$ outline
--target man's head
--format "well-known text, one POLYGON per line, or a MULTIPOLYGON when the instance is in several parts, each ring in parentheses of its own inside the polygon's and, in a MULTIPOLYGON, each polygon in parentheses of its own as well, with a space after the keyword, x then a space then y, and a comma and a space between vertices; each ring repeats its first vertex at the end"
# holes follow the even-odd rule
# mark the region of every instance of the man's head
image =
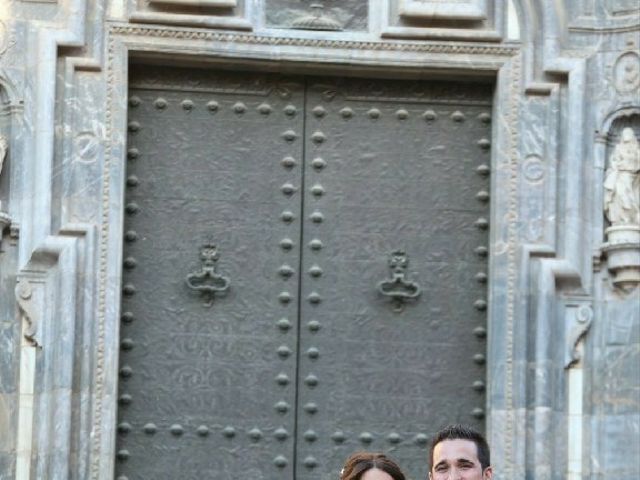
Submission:
POLYGON ((447 480, 451 479, 460 480, 490 480, 492 476, 489 447, 483 435, 471 428, 461 425, 450 425, 437 432, 431 441, 430 456, 430 470, 429 477, 433 480, 447 480))

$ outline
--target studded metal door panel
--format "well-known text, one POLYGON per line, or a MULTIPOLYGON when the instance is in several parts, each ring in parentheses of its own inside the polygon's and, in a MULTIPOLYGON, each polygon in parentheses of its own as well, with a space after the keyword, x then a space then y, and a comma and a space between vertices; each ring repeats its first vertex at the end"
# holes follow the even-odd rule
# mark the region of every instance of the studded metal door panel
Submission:
POLYGON ((303 85, 295 80, 267 76, 163 69, 148 66, 132 71, 130 97, 126 205, 116 478, 121 479, 251 479, 280 480, 293 478, 293 438, 294 425, 299 247, 303 85), (224 276, 230 283, 226 293, 197 290, 204 284, 224 289, 224 276), (217 259, 202 252, 203 245, 216 244, 217 259))
POLYGON ((451 422, 464 422, 483 429, 487 261, 490 115, 491 85, 327 79, 310 81, 307 89, 305 147, 305 199, 299 359, 299 399, 296 480, 327 480, 337 478, 340 464, 349 453, 361 449, 388 451, 399 460, 413 479, 427 478, 426 440, 438 427, 451 422), (388 262, 391 252, 402 250, 410 263, 404 273, 400 265, 394 278, 388 262), (404 291, 412 299, 392 296, 397 290, 404 291))

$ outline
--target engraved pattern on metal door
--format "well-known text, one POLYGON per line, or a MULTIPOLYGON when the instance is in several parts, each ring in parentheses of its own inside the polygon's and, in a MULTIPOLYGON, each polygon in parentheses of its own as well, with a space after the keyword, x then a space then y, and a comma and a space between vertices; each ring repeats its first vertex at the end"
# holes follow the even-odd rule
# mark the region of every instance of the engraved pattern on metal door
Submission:
MULTIPOLYGON (((148 66, 133 70, 130 97, 122 315, 116 477, 124 479, 258 479, 279 480, 293 478, 293 437, 295 414, 295 388, 299 238, 303 84, 270 76, 160 69, 148 66), (224 276, 217 293, 197 291, 193 279, 202 277, 201 248, 215 243, 216 270, 224 276)), ((203 255, 211 273, 214 257, 203 255)))
POLYGON ((296 479, 301 480, 332 480, 338 478, 340 465, 349 453, 361 449, 391 452, 413 480, 427 478, 427 438, 444 423, 463 422, 483 429, 486 337, 486 254, 489 205, 488 169, 492 86, 433 82, 312 79, 308 83, 306 99, 304 232, 301 277, 301 316, 299 349, 297 451, 296 479), (378 290, 378 282, 389 276, 388 256, 399 250, 409 258, 408 273, 413 283, 413 299, 397 308, 378 290))

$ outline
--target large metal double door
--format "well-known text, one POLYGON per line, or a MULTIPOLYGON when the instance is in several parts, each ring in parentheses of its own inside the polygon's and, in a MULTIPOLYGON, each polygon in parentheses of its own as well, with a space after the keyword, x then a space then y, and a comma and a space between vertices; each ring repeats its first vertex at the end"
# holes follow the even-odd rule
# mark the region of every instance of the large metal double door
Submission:
POLYGON ((118 426, 116 477, 123 479, 214 479, 335 480, 344 458, 354 450, 383 450, 399 460, 412 478, 426 478, 426 438, 442 424, 462 421, 482 428, 484 405, 490 114, 491 85, 336 78, 281 77, 276 75, 143 66, 133 69, 130 81, 118 426))

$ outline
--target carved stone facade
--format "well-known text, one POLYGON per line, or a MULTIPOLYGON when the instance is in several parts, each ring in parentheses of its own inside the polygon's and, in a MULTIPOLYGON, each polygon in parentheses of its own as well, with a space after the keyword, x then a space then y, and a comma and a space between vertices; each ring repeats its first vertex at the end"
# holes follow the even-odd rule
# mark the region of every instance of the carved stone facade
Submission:
MULTIPOLYGON (((394 79, 443 79, 495 84, 490 138, 478 146, 492 152, 484 173, 490 176, 489 246, 477 254, 488 255, 486 424, 498 480, 640 478, 637 450, 640 439, 640 228, 637 219, 640 60, 639 47, 640 18, 634 1, 462 0, 454 2, 399 0, 296 2, 289 0, 9 0, 0 7, 0 400, 0 478, 108 480, 114 477, 123 267, 122 263, 129 71, 139 65, 167 65, 282 73, 394 79)), ((410 252, 410 273, 392 273, 399 283, 423 282, 411 269, 420 261, 410 252)), ((406 302, 405 311, 420 303, 427 292, 422 289, 421 298, 406 302)))

